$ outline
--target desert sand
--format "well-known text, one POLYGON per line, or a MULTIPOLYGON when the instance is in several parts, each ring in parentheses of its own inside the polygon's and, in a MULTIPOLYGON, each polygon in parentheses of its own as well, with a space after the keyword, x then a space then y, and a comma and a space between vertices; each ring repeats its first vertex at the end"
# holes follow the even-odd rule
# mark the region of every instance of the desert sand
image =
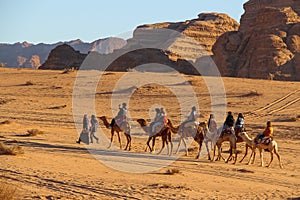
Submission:
MULTIPOLYGON (((235 118, 240 111, 245 114, 247 132, 253 137, 264 129, 267 120, 272 120, 274 128, 274 137, 279 146, 279 150, 284 168, 280 169, 276 156, 269 168, 261 167, 258 153, 254 165, 246 165, 250 155, 241 163, 232 164, 221 161, 210 162, 205 155, 196 160, 197 146, 194 141, 190 147, 190 154, 186 156, 182 155, 169 165, 151 172, 138 173, 133 169, 131 173, 114 169, 94 157, 87 149, 92 150, 97 148, 97 144, 85 145, 76 143, 79 134, 74 124, 72 109, 72 93, 77 72, 63 73, 59 71, 46 71, 9 69, 1 68, 0 73, 0 141, 9 146, 17 144, 24 150, 24 154, 14 156, 10 155, 0 155, 0 182, 16 189, 15 197, 19 199, 294 199, 300 198, 300 153, 300 82, 288 82, 234 78, 222 78, 226 94, 226 111, 233 111, 235 118), (37 129, 44 132, 40 135, 28 137, 24 136, 29 129, 37 129), (180 173, 170 174, 166 172, 176 169, 180 173)), ((123 154, 124 150, 119 150, 116 135, 114 139, 115 146, 110 150, 103 148, 97 152, 105 154, 107 160, 113 159, 117 166, 125 165, 122 158, 129 154, 138 155, 145 160, 152 155, 148 152, 144 152, 147 134, 140 130, 135 120, 139 118, 150 119, 149 110, 153 109, 153 105, 160 105, 164 106, 168 114, 175 124, 180 124, 180 108, 175 95, 168 88, 152 84, 148 84, 138 88, 131 97, 129 107, 132 125, 132 150, 127 154, 123 154), (117 156, 109 152, 118 152, 117 156)), ((96 116, 106 115, 110 121, 113 116, 111 105, 111 96, 117 81, 126 73, 116 72, 106 72, 99 81, 96 93, 96 116)), ((211 99, 203 78, 199 76, 184 76, 188 81, 177 86, 182 88, 187 83, 192 85, 199 103, 200 121, 207 120, 211 111, 211 99)), ((110 131, 104 127, 103 123, 99 120, 99 129, 96 134, 102 138, 110 137, 110 131)), ((238 162, 244 153, 245 143, 240 143, 236 146, 239 151, 238 162)), ((164 150, 161 155, 152 154, 157 158, 163 162, 169 159, 164 150)), ((223 155, 228 157, 228 143, 224 143, 223 155)), ((266 165, 270 159, 269 152, 264 152, 264 161, 266 165)), ((130 163, 138 169, 144 167, 145 163, 130 163)), ((158 138, 156 142, 156 151, 160 149, 162 139, 158 138)), ((173 134, 174 148, 179 136, 173 134)), ((124 149, 125 141, 124 134, 121 133, 122 144, 124 149)))

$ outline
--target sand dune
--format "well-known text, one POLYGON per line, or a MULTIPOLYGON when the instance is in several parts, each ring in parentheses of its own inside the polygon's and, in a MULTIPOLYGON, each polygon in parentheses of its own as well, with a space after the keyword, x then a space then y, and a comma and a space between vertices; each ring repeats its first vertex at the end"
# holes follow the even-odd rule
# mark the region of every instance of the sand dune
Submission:
MULTIPOLYGON (((243 163, 227 164, 222 161, 210 162, 203 151, 199 160, 194 159, 197 153, 197 145, 191 141, 190 156, 184 156, 182 146, 180 155, 168 157, 165 150, 159 155, 144 152, 147 135, 139 127, 135 120, 139 118, 150 119, 155 105, 164 106, 169 116, 176 125, 180 123, 181 111, 178 99, 170 88, 152 84, 135 87, 133 78, 127 82, 132 87, 129 91, 119 90, 118 95, 133 90, 129 103, 132 131, 132 150, 128 152, 120 150, 116 135, 114 139, 114 147, 107 151, 111 132, 101 124, 96 135, 100 137, 100 143, 87 146, 75 143, 78 138, 78 133, 74 119, 81 121, 81 116, 72 115, 72 98, 74 83, 77 72, 64 74, 60 71, 43 71, 8 69, 2 68, 0 72, 0 140, 9 146, 18 143, 23 149, 25 154, 16 156, 0 155, 0 183, 7 183, 16 189, 16 196, 22 199, 285 199, 300 198, 299 184, 300 176, 299 158, 300 148, 300 89, 300 83, 230 78, 223 78, 226 95, 226 101, 224 105, 212 101, 204 79, 196 76, 184 76, 185 82, 181 81, 171 84, 180 91, 190 84, 199 103, 201 115, 200 121, 207 120, 212 110, 211 103, 215 108, 225 106, 226 111, 232 110, 236 117, 239 112, 245 113, 246 127, 251 137, 264 130, 266 120, 272 120, 275 129, 274 136, 278 144, 284 168, 280 169, 276 157, 270 168, 260 167, 258 155, 254 165, 246 165, 249 155, 243 163), (28 137, 21 136, 31 129, 37 129, 44 132, 36 136, 28 137), (167 172, 174 170, 180 173, 171 174, 167 172)), ((95 92, 95 112, 98 117, 104 115, 111 119, 118 107, 111 108, 111 100, 115 86, 125 73, 103 73, 95 92)), ((246 144, 242 143, 238 145, 238 161, 242 158, 246 144)), ((174 148, 178 145, 178 136, 173 134, 174 148)), ((265 164, 270 160, 269 152, 264 152, 265 164)), ((162 145, 159 138, 156 143, 156 153, 162 145)), ((121 140, 124 149, 126 139, 121 132, 121 140)), ((229 146, 226 142, 223 148, 225 157, 229 146)), ((165 74, 166 78, 175 74, 165 74)), ((183 112, 183 117, 189 113, 183 112)))

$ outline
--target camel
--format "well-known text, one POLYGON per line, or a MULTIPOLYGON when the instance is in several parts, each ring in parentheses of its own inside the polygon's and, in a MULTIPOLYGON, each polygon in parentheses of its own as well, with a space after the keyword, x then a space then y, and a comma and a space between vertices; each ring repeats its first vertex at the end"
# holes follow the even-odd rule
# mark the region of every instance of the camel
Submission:
POLYGON ((271 155, 271 159, 267 167, 269 167, 273 160, 273 153, 275 153, 278 159, 280 168, 284 168, 283 167, 281 163, 281 159, 280 156, 278 152, 278 146, 277 142, 273 140, 266 145, 266 144, 261 143, 257 145, 254 140, 249 137, 246 132, 242 132, 238 135, 240 135, 246 143, 247 144, 251 147, 252 147, 252 153, 249 160, 247 164, 250 164, 250 162, 253 155, 252 165, 254 163, 255 157, 256 151, 255 153, 256 148, 258 148, 260 153, 261 164, 262 168, 264 166, 263 157, 263 150, 267 149, 270 153, 271 155))
MULTIPOLYGON (((127 148, 130 152, 131 148, 131 139, 130 130, 130 126, 128 122, 124 123, 122 123, 120 127, 115 123, 113 127, 111 129, 111 142, 108 148, 110 148, 112 144, 113 140, 114 132, 117 132, 119 142, 120 146, 120 149, 122 149, 121 141, 119 132, 124 132, 125 136, 126 136, 127 142, 126 146, 124 150, 127 150, 127 148)), ((109 127, 110 125, 105 116, 102 116, 98 119, 102 120, 105 126, 105 127, 109 129, 111 127, 109 127)))
POLYGON ((180 137, 179 143, 177 148, 176 153, 178 153, 181 142, 182 141, 185 147, 186 155, 186 156, 188 155, 188 151, 187 146, 185 140, 185 138, 189 137, 193 137, 194 141, 196 141, 199 145, 199 149, 196 159, 198 159, 200 155, 202 145, 204 138, 205 132, 208 131, 207 124, 204 122, 198 124, 197 121, 196 123, 195 121, 193 126, 183 127, 182 131, 179 132, 180 126, 183 124, 181 124, 178 126, 174 127, 171 120, 169 118, 168 123, 167 123, 173 133, 178 133, 180 137))
POLYGON ((206 146, 206 148, 208 155, 208 160, 211 160, 209 147, 208 146, 209 141, 211 144, 211 148, 212 150, 214 146, 215 146, 220 135, 222 130, 220 127, 219 129, 214 132, 208 131, 210 130, 206 131, 206 132, 204 136, 204 142, 206 146))
POLYGON ((149 125, 147 124, 146 120, 142 119, 137 119, 137 121, 145 132, 150 135, 149 136, 147 142, 147 146, 145 150, 146 152, 149 146, 150 152, 154 152, 155 138, 161 136, 162 138, 162 147, 159 152, 158 154, 160 154, 164 148, 166 143, 168 151, 168 155, 171 155, 172 153, 173 147, 171 133, 169 127, 163 127, 160 131, 153 135, 153 133, 151 133, 151 129, 149 125), (171 151, 169 151, 169 147, 168 143, 170 142, 171 146, 171 151), (150 142, 152 139, 152 149, 150 146, 150 142))
POLYGON ((222 133, 218 139, 215 146, 214 147, 213 159, 210 161, 213 161, 215 156, 216 145, 218 148, 218 155, 216 161, 221 159, 221 158, 227 163, 232 157, 232 153, 236 154, 235 155, 233 164, 235 164, 237 159, 237 152, 236 147, 237 139, 235 135, 235 134, 224 132, 222 133), (230 154, 228 158, 229 159, 225 159, 221 154, 221 146, 224 141, 229 141, 230 143, 230 154))

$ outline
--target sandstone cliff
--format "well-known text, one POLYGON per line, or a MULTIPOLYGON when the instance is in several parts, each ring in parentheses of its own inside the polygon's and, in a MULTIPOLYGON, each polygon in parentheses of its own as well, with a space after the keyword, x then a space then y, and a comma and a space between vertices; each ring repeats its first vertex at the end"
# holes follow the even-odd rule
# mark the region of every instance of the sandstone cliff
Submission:
MULTIPOLYGON (((169 55, 170 59, 175 60, 183 57, 188 60, 195 60, 200 57, 204 55, 212 55, 212 46, 216 41, 219 36, 226 32, 231 31, 237 30, 239 26, 238 22, 228 16, 229 15, 218 13, 203 13, 198 15, 198 18, 190 20, 184 22, 170 23, 164 23, 150 24, 139 26, 134 32, 133 38, 129 41, 129 45, 136 43, 142 44, 145 43, 151 43, 156 42, 157 38, 162 36, 153 37, 153 29, 170 29, 182 34, 187 37, 178 37, 173 40, 170 45, 162 45, 164 46, 168 46, 169 55)), ((170 38, 172 38, 171 34, 167 40, 163 42, 167 43, 170 42, 170 38)), ((172 32, 169 33, 173 34, 172 32)))
MULTIPOLYGON (((156 63, 166 65, 186 74, 198 74, 188 61, 189 60, 194 61, 198 58, 212 55, 212 47, 219 36, 228 31, 233 31, 238 29, 239 25, 237 22, 225 14, 213 13, 204 13, 198 15, 198 18, 183 22, 150 24, 137 27, 133 34, 133 38, 129 39, 124 47, 113 52, 112 54, 104 55, 93 54, 92 60, 97 60, 96 64, 87 62, 83 64, 88 68, 95 68, 96 65, 99 65, 105 61, 116 57, 106 70, 119 71, 125 71, 143 64, 156 63)), ((57 58, 52 58, 52 56, 59 55, 53 53, 41 69, 54 67, 61 66, 61 69, 67 68, 65 64, 59 64, 59 62, 52 64, 50 60, 60 60, 57 58)), ((63 59, 61 63, 65 62, 63 59)), ((59 58, 64 59, 64 57, 59 58)))
POLYGON ((263 79, 272 78, 279 80, 300 80, 299 62, 300 42, 300 19, 299 15, 300 11, 300 1, 286 0, 288 1, 272 0, 251 0, 244 5, 245 11, 241 19, 241 24, 239 30, 225 33, 217 41, 213 47, 214 59, 220 71, 223 76, 233 76, 240 77, 259 78, 263 79))

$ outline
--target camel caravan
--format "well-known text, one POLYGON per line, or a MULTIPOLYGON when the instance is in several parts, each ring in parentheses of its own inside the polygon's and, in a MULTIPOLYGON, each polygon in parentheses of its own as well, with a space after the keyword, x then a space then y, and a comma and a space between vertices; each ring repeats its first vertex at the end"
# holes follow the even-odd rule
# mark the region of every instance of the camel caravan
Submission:
MULTIPOLYGON (((150 125, 145 119, 137 119, 136 121, 148 136, 145 152, 149 149, 152 154, 155 148, 155 142, 157 137, 161 137, 162 141, 162 146, 158 153, 159 155, 167 145, 167 153, 170 157, 173 151, 172 134, 177 134, 179 137, 178 145, 176 149, 175 154, 179 153, 179 146, 183 143, 185 151, 185 155, 189 154, 186 140, 191 137, 198 145, 198 152, 196 158, 197 160, 199 158, 203 142, 205 143, 205 147, 208 155, 208 160, 212 161, 224 160, 226 163, 232 161, 234 165, 237 160, 237 152, 236 143, 246 142, 244 157, 238 162, 242 162, 248 154, 248 150, 251 149, 251 154, 248 162, 246 163, 249 165, 254 163, 257 148, 259 150, 261 162, 261 166, 264 166, 263 157, 263 151, 267 151, 270 152, 271 158, 267 166, 268 168, 273 160, 274 152, 278 159, 280 168, 283 168, 278 150, 278 144, 273 138, 273 128, 271 122, 268 120, 265 130, 252 139, 247 133, 244 126, 244 116, 240 112, 235 122, 232 112, 229 112, 223 125, 218 128, 217 123, 213 114, 211 114, 208 122, 197 122, 198 115, 195 107, 192 107, 191 112, 186 121, 185 121, 178 125, 174 125, 171 119, 168 118, 163 108, 155 108, 156 114, 150 125), (222 155, 222 143, 227 141, 230 145, 229 156, 226 160, 222 155), (213 156, 210 155, 210 150, 213 150, 213 156)), ((131 151, 131 128, 128 122, 127 113, 127 107, 126 103, 124 103, 119 107, 119 111, 116 117, 112 119, 110 124, 105 116, 98 117, 100 118, 106 128, 111 130, 111 139, 108 148, 112 145, 115 132, 117 133, 120 149, 122 149, 120 133, 123 132, 127 140, 125 150, 131 151)), ((84 115, 83 122, 83 130, 77 143, 87 140, 86 144, 89 144, 89 138, 87 135, 89 130, 91 131, 90 138, 92 144, 95 138, 98 144, 98 138, 94 135, 98 122, 92 114, 91 124, 88 120, 87 115, 84 115)))

